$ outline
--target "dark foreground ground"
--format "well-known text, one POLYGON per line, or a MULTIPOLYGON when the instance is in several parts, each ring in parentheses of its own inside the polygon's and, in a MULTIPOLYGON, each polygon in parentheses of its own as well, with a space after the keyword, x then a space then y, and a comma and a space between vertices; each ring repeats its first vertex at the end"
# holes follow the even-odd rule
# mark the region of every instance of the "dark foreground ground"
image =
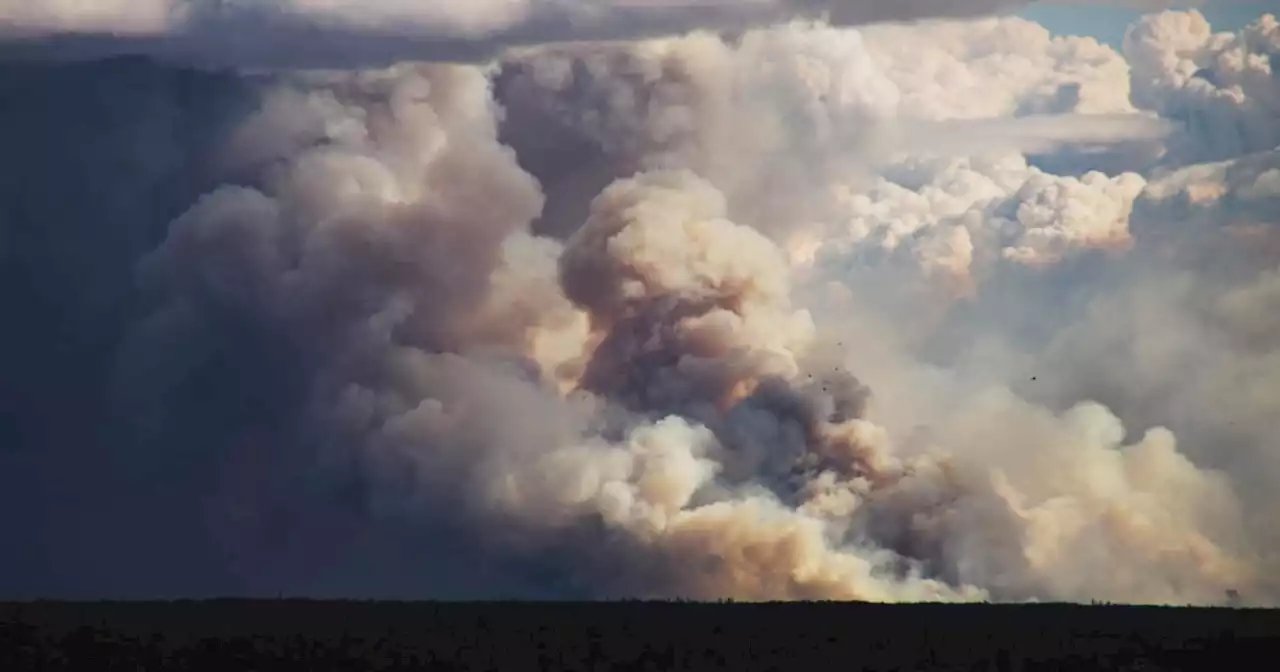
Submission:
POLYGON ((643 669, 790 670, 839 669, 964 670, 1085 669, 1093 670, 1270 669, 1280 653, 1280 611, 1047 605, 1023 606, 871 605, 826 603, 792 604, 594 603, 415 603, 228 600, 205 602, 100 603, 0 603, 0 670, 272 670, 369 669, 580 670, 643 669))

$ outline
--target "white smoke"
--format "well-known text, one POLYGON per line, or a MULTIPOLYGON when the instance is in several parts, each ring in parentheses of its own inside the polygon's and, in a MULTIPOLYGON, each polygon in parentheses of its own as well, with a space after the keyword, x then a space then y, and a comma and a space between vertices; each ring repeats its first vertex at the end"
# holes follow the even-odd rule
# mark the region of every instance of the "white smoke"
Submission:
POLYGON ((1170 149, 1183 162, 1218 160, 1280 146, 1280 90, 1274 65, 1280 50, 1280 24, 1274 14, 1265 14, 1238 33, 1215 33, 1203 15, 1195 10, 1184 12, 1167 12, 1146 17, 1131 28, 1125 39, 1125 55, 1134 68, 1134 102, 1183 125, 1183 138, 1170 149))
POLYGON ((1127 68, 1117 53, 1092 41, 1050 37, 1042 27, 1021 19, 995 19, 961 24, 871 28, 861 33, 799 23, 745 35, 736 47, 705 35, 638 46, 547 49, 512 61, 507 97, 520 102, 522 115, 543 114, 593 140, 623 166, 688 167, 710 177, 736 203, 750 203, 735 215, 783 241, 797 260, 812 260, 819 240, 837 264, 857 250, 872 254, 909 252, 924 266, 967 284, 975 255, 984 263, 1005 258, 1032 264, 1052 262, 1076 249, 1116 248, 1128 245, 1128 211, 1145 182, 1138 174, 1107 175, 1083 170, 1078 177, 1058 177, 1029 165, 1022 153, 1046 153, 1065 145, 1111 145, 1121 140, 1137 147, 1157 146, 1169 129, 1166 121, 1138 113, 1127 101, 1127 68), (1066 89, 1098 104, 1045 105, 1066 89), (1122 95, 1114 96, 1108 83, 1119 78, 1122 95))

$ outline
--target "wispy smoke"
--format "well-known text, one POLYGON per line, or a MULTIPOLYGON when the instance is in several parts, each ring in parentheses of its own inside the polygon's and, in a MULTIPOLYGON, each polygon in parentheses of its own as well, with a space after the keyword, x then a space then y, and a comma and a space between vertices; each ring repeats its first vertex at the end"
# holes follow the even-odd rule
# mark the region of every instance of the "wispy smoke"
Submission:
MULTIPOLYGON (((254 16, 262 51, 222 51, 233 65, 347 65, 470 54, 526 41, 488 66, 401 62, 389 68, 208 75, 130 59, 83 64, 10 63, 1 85, 25 93, 4 110, 20 170, 5 172, 4 296, 28 316, 5 336, 5 443, 0 488, 6 525, 42 540, 7 573, 65 593, 305 591, 310 593, 737 597, 743 599, 1220 601, 1230 589, 1259 604, 1279 601, 1278 564, 1275 355, 1277 151, 1266 132, 1277 80, 1259 78, 1276 46, 1276 20, 1266 16, 1236 36, 1205 37, 1196 12, 1150 16, 1131 30, 1125 57, 1087 38, 1057 38, 1028 20, 1001 18, 852 29, 820 21, 679 36, 714 7, 638 1, 602 4, 488 1, 462 14, 407 1, 358 12, 339 2, 246 3, 218 16, 197 3, 105 4, 92 16, 61 5, 0 4, 9 26, 48 47, 74 33, 162 56, 216 56, 202 28, 254 16), (550 45, 633 11, 662 17, 664 39, 550 45), (291 50, 289 29, 306 23, 348 40, 291 50), (1205 90, 1177 58, 1227 75, 1205 90), (607 17, 596 24, 540 22, 593 8, 607 17), (1231 124, 1194 123, 1177 110, 1208 110, 1231 124), (92 530, 137 530, 110 546, 92 530), (1212 133, 1231 133, 1236 145, 1208 144, 1212 133)), ((988 13, 1004 3, 790 3, 773 16, 827 12, 836 24, 988 13)))

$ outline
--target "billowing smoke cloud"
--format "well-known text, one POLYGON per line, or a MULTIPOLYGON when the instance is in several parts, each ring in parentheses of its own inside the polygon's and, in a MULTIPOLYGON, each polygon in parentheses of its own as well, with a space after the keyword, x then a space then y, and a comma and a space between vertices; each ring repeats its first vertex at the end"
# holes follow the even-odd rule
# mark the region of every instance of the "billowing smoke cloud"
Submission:
MULTIPOLYGON (((1219 601, 1231 589, 1260 604, 1278 601, 1276 502, 1274 343, 1274 147, 1249 134, 1220 163, 1192 165, 1185 134, 1168 138, 1173 83, 1149 79, 1155 64, 1080 38, 1056 38, 1026 20, 1004 18, 853 30, 815 23, 615 44, 561 44, 508 53, 494 66, 401 63, 385 69, 214 75, 180 71, 142 61, 13 65, 3 84, 26 92, 4 128, 25 128, 27 172, 12 171, 4 288, 21 305, 56 305, 22 323, 4 399, 20 411, 5 426, 4 515, 39 541, 10 574, 68 593, 308 592, 325 594, 667 596, 750 599, 1219 601), (103 529, 130 531, 126 543, 89 554, 103 529), (112 242, 78 256, 66 246, 90 233, 112 242), (77 265, 92 281, 67 279, 77 265)), ((198 24, 158 3, 94 15, 10 11, 12 24, 61 32, 121 30, 167 40, 198 24)), ((473 45, 553 5, 490 3, 482 13, 398 17, 473 45)), ((1147 19, 1131 32, 1130 50, 1190 39, 1172 27, 1190 12, 1147 19)), ((842 23, 943 13, 927 1, 884 15, 864 12, 887 5, 826 3, 842 23)), ((321 10, 346 34, 383 31, 373 15, 300 2, 269 7, 321 10)), ((636 2, 613 7, 680 13, 684 8, 636 2)))
POLYGON ((1134 102, 1182 124, 1184 137, 1170 149, 1182 161, 1213 161, 1280 146, 1280 87, 1276 86, 1275 63, 1280 50, 1280 22, 1269 13, 1237 34, 1214 32, 1202 13, 1193 11, 1164 13, 1148 16, 1131 28, 1125 39, 1125 55, 1134 68, 1134 102))

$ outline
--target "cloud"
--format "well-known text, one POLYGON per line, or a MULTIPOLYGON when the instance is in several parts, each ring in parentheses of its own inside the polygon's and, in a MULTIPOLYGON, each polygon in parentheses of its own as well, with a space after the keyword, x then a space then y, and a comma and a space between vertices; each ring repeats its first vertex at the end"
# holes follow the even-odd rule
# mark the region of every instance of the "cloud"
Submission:
POLYGON ((804 17, 824 16, 841 25, 978 15, 1023 4, 1006 0, 969 0, 963 3, 923 0, 890 4, 860 0, 489 0, 460 4, 423 3, 400 0, 365 2, 314 0, 258 0, 231 4, 208 0, 118 0, 90 5, 64 0, 38 4, 27 0, 4 0, 0 5, 0 36, 7 38, 9 57, 40 58, 89 58, 110 55, 145 54, 213 67, 378 67, 402 61, 483 62, 512 47, 576 41, 635 39, 683 34, 697 30, 738 30, 804 17))

